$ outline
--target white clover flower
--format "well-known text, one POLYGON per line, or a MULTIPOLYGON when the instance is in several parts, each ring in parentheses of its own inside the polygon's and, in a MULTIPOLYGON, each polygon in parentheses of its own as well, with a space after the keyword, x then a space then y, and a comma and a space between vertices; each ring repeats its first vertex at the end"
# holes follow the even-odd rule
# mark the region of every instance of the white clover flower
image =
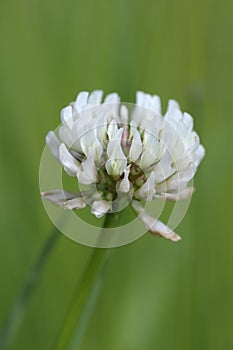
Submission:
POLYGON ((152 96, 141 91, 136 93, 136 104, 131 112, 125 105, 120 105, 120 99, 117 93, 109 94, 102 103, 103 92, 98 89, 90 93, 80 92, 75 101, 61 111, 61 124, 58 138, 52 130, 47 134, 46 141, 52 154, 61 164, 69 176, 77 177, 79 187, 85 184, 87 188, 79 193, 72 193, 62 190, 58 190, 42 193, 42 197, 66 209, 80 209, 91 204, 91 212, 98 218, 118 207, 115 203, 125 197, 130 199, 132 207, 145 224, 147 229, 155 235, 162 236, 173 241, 177 241, 181 238, 164 224, 146 213, 139 201, 149 202, 154 198, 174 200, 184 199, 191 195, 193 190, 189 185, 195 174, 198 166, 204 156, 205 152, 197 134, 193 129, 193 118, 187 113, 182 113, 177 102, 173 100, 169 101, 166 113, 162 117, 160 99, 157 95, 152 96))

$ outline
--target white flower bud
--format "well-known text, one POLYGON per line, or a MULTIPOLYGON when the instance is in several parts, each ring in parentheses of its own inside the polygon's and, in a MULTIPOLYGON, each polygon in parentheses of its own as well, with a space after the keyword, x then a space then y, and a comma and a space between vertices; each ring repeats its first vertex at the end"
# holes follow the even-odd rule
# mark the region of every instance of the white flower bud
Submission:
POLYGON ((121 146, 121 142, 123 130, 123 128, 120 128, 115 134, 109 142, 107 148, 107 154, 109 158, 106 163, 106 169, 109 175, 116 176, 118 176, 122 174, 127 165, 127 159, 123 151, 121 146))
POLYGON ((126 193, 130 191, 130 180, 129 182, 130 166, 132 165, 128 165, 124 171, 124 178, 120 181, 119 186, 119 191, 123 193, 126 193))
POLYGON ((105 214, 111 209, 111 203, 107 201, 103 200, 93 201, 91 212, 98 218, 100 218, 105 214))
POLYGON ((131 122, 130 125, 130 139, 132 139, 128 157, 131 162, 136 162, 141 154, 142 150, 142 143, 140 135, 136 125, 135 122, 131 122))

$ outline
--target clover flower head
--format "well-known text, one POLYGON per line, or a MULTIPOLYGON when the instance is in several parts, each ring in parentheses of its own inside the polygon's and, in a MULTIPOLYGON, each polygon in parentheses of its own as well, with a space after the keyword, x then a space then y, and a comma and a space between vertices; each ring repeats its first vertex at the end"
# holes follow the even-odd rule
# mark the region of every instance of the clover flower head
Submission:
POLYGON ((193 129, 193 118, 187 113, 182 113, 177 102, 173 100, 169 101, 166 113, 162 116, 160 98, 138 91, 136 95, 136 103, 131 109, 126 105, 120 104, 120 98, 117 93, 108 94, 103 101, 103 91, 97 90, 90 93, 80 92, 75 101, 61 111, 61 124, 57 136, 51 130, 46 137, 47 144, 56 160, 61 163, 66 173, 70 176, 76 177, 81 191, 77 193, 73 193, 62 190, 58 190, 42 193, 42 197, 66 209, 81 209, 88 205, 92 206, 90 211, 98 218, 109 212, 119 211, 119 206, 130 203, 135 212, 139 215, 148 230, 155 235, 162 236, 173 241, 177 241, 181 238, 161 222, 152 217, 144 211, 140 201, 147 202, 155 198, 172 200, 176 201, 190 196, 193 190, 189 185, 205 153, 204 147, 200 143, 199 137, 193 129))

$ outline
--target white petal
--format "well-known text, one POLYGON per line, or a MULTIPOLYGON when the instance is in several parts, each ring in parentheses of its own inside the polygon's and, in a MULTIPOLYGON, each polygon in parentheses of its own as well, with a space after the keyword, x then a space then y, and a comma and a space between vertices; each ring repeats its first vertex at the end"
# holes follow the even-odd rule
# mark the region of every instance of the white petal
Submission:
POLYGON ((72 108, 71 106, 69 106, 65 107, 65 108, 61 110, 61 119, 62 123, 63 123, 69 127, 69 129, 72 129, 73 125, 72 108))
POLYGON ((89 104, 94 105, 99 105, 101 103, 103 95, 103 91, 101 90, 95 90, 89 95, 88 102, 89 104))
POLYGON ((46 192, 41 192, 41 194, 42 198, 47 199, 53 202, 66 201, 64 200, 72 199, 78 196, 78 193, 75 193, 59 189, 55 190, 54 190, 46 192))
POLYGON ((190 132, 192 131, 193 127, 193 117, 189 114, 185 112, 183 115, 183 121, 186 127, 189 131, 190 132))
POLYGON ((93 152, 89 153, 86 159, 86 160, 81 163, 81 168, 79 173, 78 174, 78 180, 80 183, 88 185, 96 182, 96 178, 97 174, 96 169, 94 158, 95 154, 96 153, 93 152))
POLYGON ((61 190, 54 190, 52 191, 46 192, 42 192, 41 194, 42 198, 50 201, 54 204, 59 206, 65 209, 79 209, 83 208, 87 205, 86 204, 84 200, 79 193, 72 193, 67 191, 61 190))
POLYGON ((62 205, 63 208, 66 209, 72 210, 75 209, 81 209, 87 206, 87 205, 83 197, 79 196, 81 197, 78 197, 65 201, 62 205))
POLYGON ((117 132, 115 136, 109 142, 107 148, 107 154, 109 158, 106 163, 105 166, 107 171, 109 175, 118 176, 122 174, 124 170, 127 165, 127 159, 122 149, 121 144, 121 140, 123 131, 123 127, 117 131, 117 132))
POLYGON ((141 154, 142 150, 142 143, 140 135, 135 123, 131 121, 130 126, 130 139, 132 136, 132 141, 129 152, 129 160, 135 163, 141 154))
POLYGON ((93 214, 98 218, 100 218, 105 214, 111 209, 111 203, 107 201, 103 200, 98 200, 100 201, 95 201, 92 203, 92 207, 91 212, 93 214))
POLYGON ((81 111, 82 109, 87 103, 89 92, 83 91, 79 93, 76 99, 75 103, 75 107, 77 111, 81 111))
POLYGON ((144 106, 145 94, 145 93, 141 91, 137 91, 136 94, 136 104, 140 106, 144 106))
POLYGON ((96 134, 97 133, 97 129, 96 128, 92 128, 80 138, 80 142, 81 148, 83 152, 87 157, 90 152, 94 152, 96 161, 97 160, 100 160, 101 157, 103 152, 103 147, 98 138, 96 134))
POLYGON ((152 235, 159 236, 164 237, 162 238, 168 239, 174 242, 180 241, 181 239, 181 237, 172 230, 166 225, 162 222, 158 220, 151 218, 152 220, 150 221, 147 217, 146 219, 151 222, 150 223, 148 227, 148 229, 152 235), (152 221, 153 220, 155 221, 152 221))
POLYGON ((69 152, 65 145, 65 144, 62 143, 59 148, 59 158, 61 163, 64 167, 65 171, 71 176, 77 176, 80 170, 80 164, 69 152))
POLYGON ((153 107, 153 100, 151 95, 147 93, 145 93, 145 99, 144 104, 145 108, 153 110, 152 107, 153 109, 152 105, 153 107))
POLYGON ((181 179, 178 183, 177 180, 172 180, 168 179, 168 180, 161 183, 156 186, 156 189, 157 193, 170 193, 170 192, 174 193, 181 192, 187 187, 188 183, 185 181, 181 181, 181 179))
POLYGON ((152 97, 153 103, 153 109, 157 114, 161 115, 161 101, 159 96, 155 95, 152 97))
POLYGON ((176 169, 172 168, 172 165, 173 159, 169 151, 166 150, 161 159, 154 167, 153 169, 155 174, 155 179, 156 183, 159 183, 165 180, 173 174, 175 173, 176 169))
POLYGON ((149 177, 145 183, 134 193, 134 197, 139 199, 144 200, 151 201, 153 198, 156 191, 155 190, 155 173, 153 172, 152 171, 149 177))
POLYGON ((143 140, 142 144, 143 150, 143 152, 140 160, 139 161, 139 166, 143 169, 144 169, 152 165, 157 159, 159 155, 161 146, 158 140, 158 134, 159 130, 157 130, 153 121, 149 120, 145 120, 142 124, 144 130, 142 138, 143 140))
POLYGON ((124 105, 123 104, 120 108, 121 123, 122 122, 124 124, 128 124, 128 108, 124 105))
POLYGON ((160 149, 160 145, 156 136, 153 132, 153 130, 149 131, 148 129, 144 131, 143 138, 143 152, 139 162, 139 166, 143 169, 144 169, 150 166, 157 160, 159 153, 160 149))
MULTIPOLYGON (((117 150, 121 149, 121 142, 124 129, 122 128, 118 129, 116 129, 111 131, 112 134, 111 137, 110 141, 108 143, 107 150, 107 154, 110 158, 117 150)), ((110 134, 108 129, 109 136, 110 138, 110 134)), ((123 154, 123 151, 122 152, 123 154)))
POLYGON ((137 105, 145 108, 146 109, 148 109, 160 115, 161 113, 161 104, 159 96, 155 95, 153 96, 149 94, 145 93, 141 91, 137 91, 136 96, 136 103, 137 105))
POLYGON ((205 148, 201 145, 200 144, 198 148, 193 155, 193 160, 196 167, 198 167, 198 166, 205 155, 205 148))
POLYGON ((63 124, 59 129, 59 137, 62 141, 64 143, 69 147, 75 146, 74 145, 75 141, 76 141, 73 135, 73 130, 72 130, 65 124, 63 124))
POLYGON ((157 192, 159 193, 176 192, 180 192, 184 190, 186 188, 187 184, 194 176, 197 168, 196 167, 193 163, 190 163, 183 171, 179 171, 175 173, 175 174, 171 176, 165 181, 156 186, 157 192))
POLYGON ((185 189, 180 192, 176 193, 166 193, 156 194, 154 198, 163 199, 174 201, 182 200, 186 199, 190 197, 194 191, 194 188, 192 187, 186 187, 185 189))
POLYGON ((108 94, 105 98, 104 103, 118 103, 120 100, 120 98, 118 94, 116 93, 110 93, 112 94, 108 94))
POLYGON ((155 95, 153 96, 142 91, 137 91, 136 96, 136 103, 137 105, 145 108, 146 109, 148 109, 154 112, 158 115, 161 115, 161 104, 159 96, 155 95))
MULTIPOLYGON (((108 127, 107 133, 109 140, 110 140, 115 137, 119 129, 118 130, 117 122, 114 120, 112 120, 108 127)), ((121 129, 122 131, 123 133, 123 129, 121 129)))
POLYGON ((175 175, 174 176, 175 178, 176 176, 179 182, 180 180, 188 182, 189 181, 194 177, 196 170, 197 169, 194 163, 190 163, 182 172, 180 171, 175 175))
POLYGON ((154 235, 159 236, 161 236, 174 242, 180 241, 181 237, 179 236, 166 225, 160 221, 154 218, 144 211, 143 207, 137 202, 132 200, 131 204, 133 208, 139 216, 145 225, 148 231, 154 235))
POLYGON ((173 114, 176 110, 180 110, 180 106, 179 106, 178 102, 172 99, 171 98, 168 102, 167 110, 166 114, 173 114))
POLYGON ((127 160, 126 158, 122 156, 123 157, 113 157, 108 159, 105 165, 107 171, 109 175, 115 176, 119 176, 122 175, 123 172, 127 165, 127 160))
POLYGON ((107 116, 105 113, 103 116, 101 115, 98 117, 94 119, 93 124, 93 128, 95 128, 96 132, 96 134, 100 142, 103 143, 105 140, 106 142, 107 126, 108 128, 107 120, 107 116))
POLYGON ((198 135, 194 130, 190 135, 187 141, 186 140, 187 147, 190 152, 195 152, 198 148, 200 143, 200 139, 198 135))
POLYGON ((49 147, 51 152, 55 159, 59 161, 60 163, 59 154, 59 148, 61 143, 53 131, 51 131, 47 134, 46 138, 46 142, 48 146, 49 147))

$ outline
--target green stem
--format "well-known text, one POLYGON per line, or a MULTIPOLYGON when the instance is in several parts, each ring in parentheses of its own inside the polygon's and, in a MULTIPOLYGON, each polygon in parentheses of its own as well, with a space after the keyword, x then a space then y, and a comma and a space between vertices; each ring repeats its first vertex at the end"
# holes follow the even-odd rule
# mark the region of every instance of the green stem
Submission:
MULTIPOLYGON (((102 286, 105 268, 112 249, 99 248, 95 248, 91 256, 90 260, 82 278, 74 298, 71 303, 63 328, 60 333, 59 337, 54 349, 57 350, 77 350, 81 344, 84 335, 90 319, 99 293, 102 286)), ((115 227, 117 223, 119 226, 119 213, 112 214, 107 214, 106 219, 104 224, 104 228, 108 228, 115 227)))
POLYGON ((15 300, 6 319, 3 324, 0 331, 0 349, 4 350, 8 348, 15 336, 20 326, 26 312, 27 308, 32 296, 35 289, 38 284, 41 274, 43 268, 48 257, 54 246, 57 241, 60 232, 55 227, 52 233, 46 241, 43 247, 37 260, 27 276, 22 288, 15 300))

